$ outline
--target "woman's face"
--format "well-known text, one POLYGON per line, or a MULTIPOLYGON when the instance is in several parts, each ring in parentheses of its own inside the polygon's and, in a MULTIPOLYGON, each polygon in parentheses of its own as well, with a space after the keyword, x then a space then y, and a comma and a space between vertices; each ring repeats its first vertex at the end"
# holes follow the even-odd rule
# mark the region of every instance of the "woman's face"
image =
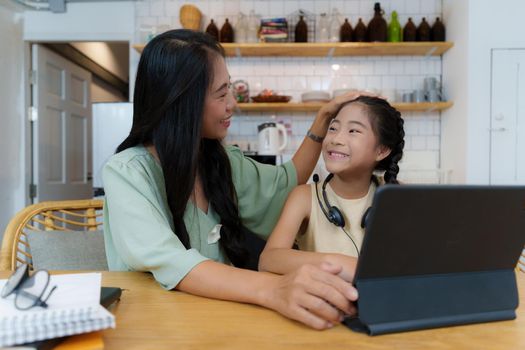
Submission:
POLYGON ((323 142, 322 151, 327 170, 332 173, 343 175, 359 174, 372 172, 378 162, 387 156, 391 151, 385 147, 380 145, 372 128, 369 117, 367 116, 365 106, 360 103, 350 103, 341 109, 337 116, 330 123, 327 134, 323 142))
POLYGON ((228 127, 230 126, 231 120, 236 103, 230 88, 230 78, 223 56, 216 55, 213 65, 213 81, 209 87, 205 101, 203 120, 202 137, 212 139, 222 139, 226 137, 228 127))

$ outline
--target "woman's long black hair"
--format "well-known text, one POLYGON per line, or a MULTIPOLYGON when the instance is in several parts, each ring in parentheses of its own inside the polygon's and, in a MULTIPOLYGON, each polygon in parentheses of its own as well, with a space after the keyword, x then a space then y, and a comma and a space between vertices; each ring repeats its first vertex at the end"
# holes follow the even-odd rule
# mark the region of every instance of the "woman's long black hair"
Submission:
POLYGON ((398 184, 397 176, 399 172, 398 162, 402 159, 403 153, 403 149, 405 144, 404 139, 405 134, 404 129, 404 122, 399 111, 390 105, 386 100, 377 97, 361 96, 356 99, 345 103, 339 109, 334 115, 337 115, 343 107, 351 103, 362 103, 366 109, 374 132, 378 138, 381 145, 385 146, 391 150, 390 154, 378 163, 375 170, 384 171, 384 179, 386 183, 398 184))
POLYGON ((238 211, 236 194, 232 179, 231 167, 225 150, 220 140, 204 139, 201 135, 206 94, 213 80, 213 62, 219 57, 225 55, 222 47, 207 34, 188 30, 172 30, 159 35, 149 42, 144 49, 139 62, 134 93, 133 123, 129 136, 117 147, 117 153, 140 144, 153 145, 158 153, 165 181, 167 201, 173 217, 174 232, 186 248, 190 248, 190 239, 183 219, 187 204, 194 189, 197 173, 202 181, 204 193, 210 204, 220 217, 222 226, 220 244, 234 266, 245 267, 249 254, 243 246, 245 235, 238 211))

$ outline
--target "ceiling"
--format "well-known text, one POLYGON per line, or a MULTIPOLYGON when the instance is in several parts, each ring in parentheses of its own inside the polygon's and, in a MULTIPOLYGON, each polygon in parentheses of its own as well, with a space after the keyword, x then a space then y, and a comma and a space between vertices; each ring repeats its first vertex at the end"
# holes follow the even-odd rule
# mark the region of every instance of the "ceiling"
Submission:
POLYGON ((67 12, 67 3, 80 2, 103 2, 126 1, 130 0, 11 0, 14 2, 23 6, 27 9, 31 10, 46 11, 50 11, 56 13, 62 13, 67 12))

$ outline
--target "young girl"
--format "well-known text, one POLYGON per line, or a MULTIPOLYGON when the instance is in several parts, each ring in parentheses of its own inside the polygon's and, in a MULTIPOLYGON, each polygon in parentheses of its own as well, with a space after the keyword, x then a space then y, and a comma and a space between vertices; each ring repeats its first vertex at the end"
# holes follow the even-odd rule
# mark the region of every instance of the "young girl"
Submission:
POLYGON ((319 265, 324 262, 344 266, 340 276, 351 283, 353 278, 356 261, 364 236, 364 216, 372 201, 377 186, 384 183, 398 183, 396 178, 399 170, 398 163, 402 157, 404 144, 403 120, 399 112, 382 99, 375 97, 362 96, 343 105, 330 123, 327 134, 322 145, 322 154, 326 167, 330 174, 320 187, 314 175, 315 184, 298 186, 290 193, 281 216, 261 256, 259 263, 259 270, 280 273, 292 271, 305 264, 319 265), (373 171, 384 171, 383 177, 379 178, 373 175, 373 171), (295 242, 300 250, 291 249, 295 242))

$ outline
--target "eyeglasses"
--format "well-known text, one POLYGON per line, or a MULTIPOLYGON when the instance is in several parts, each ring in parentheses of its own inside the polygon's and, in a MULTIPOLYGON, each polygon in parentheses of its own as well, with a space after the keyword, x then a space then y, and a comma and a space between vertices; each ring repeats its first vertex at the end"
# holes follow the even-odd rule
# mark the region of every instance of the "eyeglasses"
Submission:
POLYGON ((50 276, 47 270, 41 270, 35 271, 31 276, 29 273, 29 266, 26 264, 21 264, 9 278, 3 288, 0 295, 3 299, 14 293, 15 297, 14 301, 15 307, 19 310, 27 310, 36 306, 46 308, 48 307, 47 301, 56 288, 54 285, 49 291, 46 296, 44 296, 49 286, 50 276))

